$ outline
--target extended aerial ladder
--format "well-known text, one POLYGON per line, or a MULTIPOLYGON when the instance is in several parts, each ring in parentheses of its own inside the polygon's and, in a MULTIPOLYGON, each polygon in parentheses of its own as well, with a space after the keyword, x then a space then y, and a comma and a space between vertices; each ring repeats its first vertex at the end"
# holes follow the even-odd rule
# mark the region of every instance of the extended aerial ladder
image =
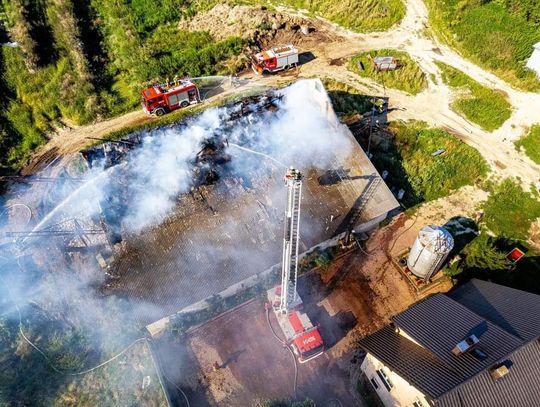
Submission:
POLYGON ((285 184, 287 188, 287 203, 286 208, 282 260, 281 285, 274 287, 268 291, 268 297, 287 342, 291 347, 301 363, 311 360, 324 352, 324 343, 317 326, 314 326, 306 313, 302 311, 302 300, 297 292, 299 245, 300 235, 299 231, 300 225, 300 209, 302 194, 302 186, 303 176, 301 172, 291 167, 285 175, 285 184))
POLYGON ((288 190, 287 197, 287 206, 286 210, 282 262, 281 296, 279 309, 282 313, 286 313, 293 308, 298 301, 297 286, 298 264, 300 213, 300 206, 302 190, 302 184, 303 176, 301 172, 291 167, 287 172, 285 176, 285 182, 288 190))

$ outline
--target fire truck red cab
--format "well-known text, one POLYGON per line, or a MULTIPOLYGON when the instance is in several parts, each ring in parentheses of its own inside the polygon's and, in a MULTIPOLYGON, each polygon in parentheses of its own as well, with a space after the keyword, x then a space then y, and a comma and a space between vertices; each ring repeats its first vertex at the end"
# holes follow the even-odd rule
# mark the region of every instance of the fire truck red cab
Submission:
POLYGON ((156 85, 146 89, 141 92, 142 98, 142 107, 145 112, 149 114, 154 114, 157 116, 161 116, 167 113, 182 107, 186 107, 200 102, 200 94, 198 89, 194 83, 188 80, 179 80, 171 83, 156 85))
POLYGON ((294 332, 294 333, 291 343, 293 350, 297 356, 300 363, 304 363, 320 355, 324 352, 324 343, 317 326, 313 326, 307 315, 301 311, 297 310, 288 314, 288 321, 294 332))
POLYGON ((286 45, 269 49, 256 54, 252 58, 252 68, 256 74, 262 74, 265 72, 276 72, 298 66, 299 58, 298 50, 292 45, 286 45))

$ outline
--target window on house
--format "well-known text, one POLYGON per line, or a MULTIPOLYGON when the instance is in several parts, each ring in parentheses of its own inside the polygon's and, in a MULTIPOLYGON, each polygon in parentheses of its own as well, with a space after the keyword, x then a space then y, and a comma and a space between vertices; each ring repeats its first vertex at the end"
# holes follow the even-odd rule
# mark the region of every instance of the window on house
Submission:
POLYGON ((391 391, 391 390, 393 387, 393 385, 386 374, 383 370, 384 369, 378 369, 376 372, 383 384, 387 390, 387 391, 391 391))
POLYGON ((379 388, 379 386, 375 378, 376 377, 371 377, 370 381, 374 388, 377 389, 379 388))

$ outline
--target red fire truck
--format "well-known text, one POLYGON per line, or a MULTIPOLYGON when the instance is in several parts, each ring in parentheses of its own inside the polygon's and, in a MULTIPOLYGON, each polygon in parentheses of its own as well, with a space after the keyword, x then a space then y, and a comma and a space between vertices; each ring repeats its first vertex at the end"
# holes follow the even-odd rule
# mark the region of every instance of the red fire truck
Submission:
POLYGON ((200 94, 196 85, 189 80, 178 80, 170 83, 157 85, 146 89, 141 92, 142 98, 142 107, 145 112, 149 114, 154 114, 157 116, 161 116, 176 109, 189 106, 200 102, 200 94))
POLYGON ((256 54, 252 58, 252 68, 256 74, 262 74, 265 72, 277 72, 283 70, 289 69, 298 65, 299 59, 298 50, 292 45, 287 45, 269 49, 256 54))
POLYGON ((294 333, 292 337, 291 344, 294 351, 298 358, 300 363, 304 363, 320 355, 324 352, 324 344, 318 328, 313 326, 308 316, 304 313, 298 310, 288 314, 288 322, 291 326, 294 333))

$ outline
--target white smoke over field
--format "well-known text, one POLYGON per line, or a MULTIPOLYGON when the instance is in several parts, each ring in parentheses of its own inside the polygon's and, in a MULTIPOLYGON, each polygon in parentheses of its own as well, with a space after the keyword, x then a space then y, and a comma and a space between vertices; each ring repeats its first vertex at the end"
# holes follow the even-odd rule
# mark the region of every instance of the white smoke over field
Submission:
MULTIPOLYGON (((135 236, 160 225, 177 209, 179 196, 188 192, 196 185, 194 169, 199 152, 214 140, 232 158, 215 171, 231 171, 238 175, 264 171, 270 162, 264 157, 235 149, 233 143, 251 150, 269 155, 287 166, 294 166, 304 171, 314 168, 323 170, 330 168, 335 156, 347 154, 350 149, 349 139, 331 125, 322 106, 326 101, 314 100, 313 81, 301 81, 282 91, 283 97, 276 102, 277 109, 254 109, 252 113, 245 115, 239 113, 240 105, 211 109, 183 124, 157 130, 141 135, 141 145, 122 153, 121 158, 110 165, 104 160, 94 160, 90 169, 82 171, 89 180, 72 188, 59 187, 50 192, 44 189, 41 198, 35 190, 11 190, 6 197, 6 205, 15 202, 24 202, 40 214, 41 206, 48 210, 32 226, 35 231, 51 229, 66 219, 76 218, 99 227, 105 207, 121 208, 117 213, 122 236, 135 236), (56 197, 55 207, 48 207, 39 201, 45 194, 56 197)), ((124 314, 123 301, 102 297, 99 289, 107 280, 109 271, 97 266, 94 252, 90 258, 84 256, 84 250, 66 254, 66 238, 48 238, 28 237, 21 239, 0 239, 0 274, 11 286, 11 294, 3 290, 4 300, 9 294, 19 306, 27 310, 29 303, 47 311, 73 326, 83 325, 86 332, 94 332, 98 342, 114 341, 113 337, 122 335, 122 327, 133 322, 124 314), (21 256, 31 255, 34 260, 31 266, 21 268, 17 265, 21 256)), ((231 248, 226 254, 218 248, 205 247, 205 257, 212 258, 221 255, 227 258, 249 257, 248 267, 255 269, 257 259, 250 253, 244 253, 241 245, 233 245, 234 233, 244 227, 244 219, 229 219, 219 232, 230 236, 231 248)), ((159 314, 154 305, 138 301, 136 312, 131 304, 127 309, 140 314, 159 314)), ((103 237, 90 237, 90 245, 108 245, 103 237)), ((285 195, 282 189, 269 192, 269 197, 285 195)), ((193 240, 199 242, 205 238, 198 234, 193 240)), ((11 310, 4 314, 14 318, 15 313, 11 310)), ((197 274, 196 264, 188 264, 193 270, 197 274)), ((1 306, 8 306, 8 301, 4 301, 1 306)), ((199 164, 204 170, 208 164, 199 164)), ((97 253, 106 252, 105 247, 97 253)))

